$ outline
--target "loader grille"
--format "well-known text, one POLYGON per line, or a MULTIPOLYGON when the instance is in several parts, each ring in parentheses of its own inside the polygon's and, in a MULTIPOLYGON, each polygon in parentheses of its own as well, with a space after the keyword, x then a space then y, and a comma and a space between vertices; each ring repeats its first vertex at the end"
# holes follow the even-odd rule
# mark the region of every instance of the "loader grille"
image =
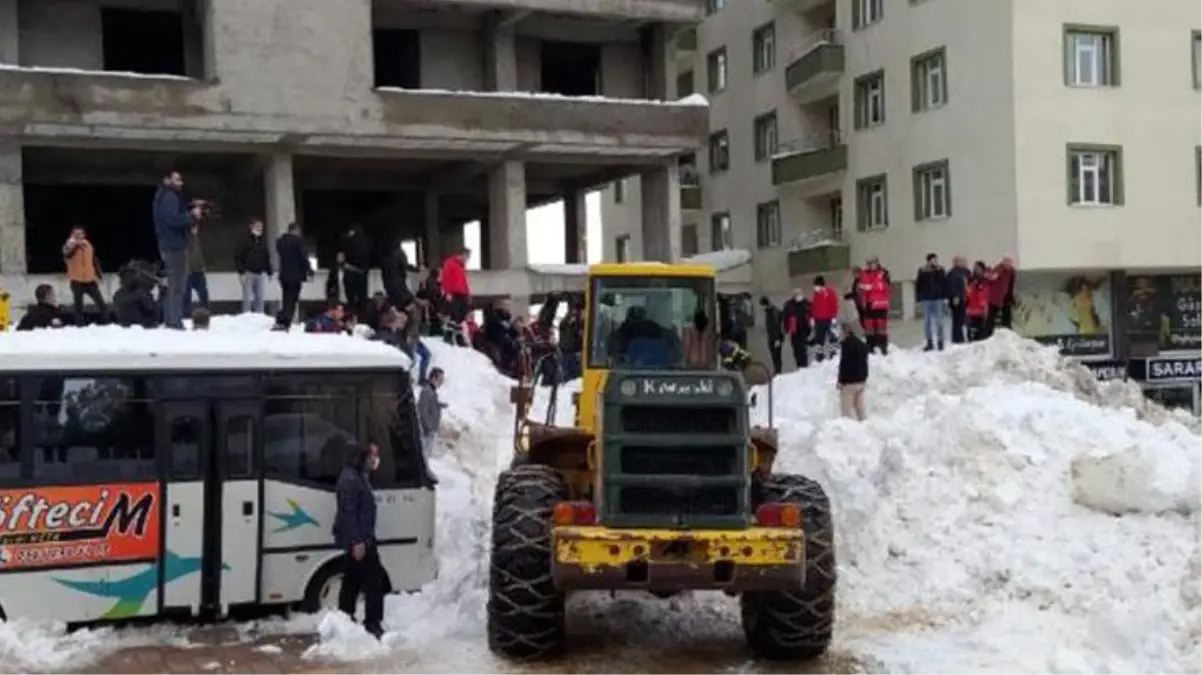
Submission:
POLYGON ((678 447, 627 445, 620 449, 620 471, 625 474, 644 475, 682 475, 715 476, 735 475, 741 470, 740 453, 746 451, 736 446, 700 446, 678 447))
POLYGON ((623 487, 620 493, 619 508, 622 513, 634 516, 670 515, 679 519, 687 520, 700 516, 738 516, 740 500, 738 488, 725 486, 693 488, 685 487, 632 487, 623 487))
POLYGON ((705 434, 726 435, 738 432, 739 426, 736 410, 728 407, 700 407, 694 408, 675 406, 657 406, 640 405, 623 407, 620 422, 622 430, 628 433, 645 434, 705 434))

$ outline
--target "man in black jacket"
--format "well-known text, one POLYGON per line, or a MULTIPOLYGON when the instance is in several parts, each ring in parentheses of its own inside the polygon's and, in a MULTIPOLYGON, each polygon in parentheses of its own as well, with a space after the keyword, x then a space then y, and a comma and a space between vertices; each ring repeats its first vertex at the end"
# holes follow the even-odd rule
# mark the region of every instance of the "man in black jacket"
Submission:
POLYGON ((16 331, 25 331, 44 328, 57 328, 68 324, 69 319, 60 308, 57 303, 53 287, 48 284, 39 284, 35 289, 35 304, 30 306, 16 327, 16 331))
POLYGON ((784 335, 783 317, 781 311, 774 306, 767 296, 762 296, 759 303, 763 309, 769 349, 775 375, 781 373, 783 369, 782 356, 782 350, 784 335))
POLYGON ((947 299, 948 285, 944 268, 940 265, 936 253, 929 253, 926 257, 926 264, 917 270, 915 280, 915 293, 917 304, 923 315, 925 342, 924 351, 931 351, 938 348, 941 352, 944 348, 943 320, 944 310, 947 299))
POLYGON ((950 308, 951 322, 951 342, 954 344, 966 342, 966 310, 967 288, 972 275, 963 256, 958 255, 953 257, 953 266, 946 274, 948 304, 950 308))
POLYGON ((294 222, 289 224, 287 231, 276 240, 276 247, 279 264, 278 274, 282 297, 280 313, 277 317, 277 324, 290 326, 295 319, 301 291, 302 284, 312 278, 314 273, 299 226, 294 222))
POLYGON ((242 313, 251 312, 262 313, 264 309, 264 293, 266 280, 273 273, 270 255, 263 233, 263 222, 257 219, 250 223, 249 232, 235 256, 235 266, 241 285, 241 309, 242 313))
POLYGON ((342 283, 348 308, 355 313, 361 312, 365 307, 368 297, 368 274, 371 263, 371 253, 370 244, 360 224, 352 224, 343 237, 338 257, 342 272, 342 283))
POLYGON ((342 581, 338 599, 339 610, 354 618, 359 593, 364 595, 365 603, 364 629, 378 638, 383 635, 383 572, 377 548, 376 530, 377 508, 373 489, 369 477, 380 465, 380 450, 374 443, 352 449, 351 459, 338 476, 335 490, 336 510, 332 532, 336 546, 346 553, 342 581))
POLYGON ((408 286, 408 273, 418 271, 410 263, 403 246, 399 240, 385 258, 381 271, 381 275, 385 291, 391 304, 399 310, 406 311, 416 298, 408 286))
POLYGON ((869 372, 869 350, 865 342, 859 338, 851 324, 845 323, 843 327, 843 338, 841 343, 837 385, 840 401, 840 408, 842 416, 856 419, 861 421, 865 420, 864 391, 869 372))
POLYGON ((808 367, 808 353, 810 332, 810 322, 811 312, 810 303, 804 296, 803 291, 799 288, 794 290, 793 296, 783 305, 782 316, 784 331, 789 337, 795 362, 798 369, 808 367))

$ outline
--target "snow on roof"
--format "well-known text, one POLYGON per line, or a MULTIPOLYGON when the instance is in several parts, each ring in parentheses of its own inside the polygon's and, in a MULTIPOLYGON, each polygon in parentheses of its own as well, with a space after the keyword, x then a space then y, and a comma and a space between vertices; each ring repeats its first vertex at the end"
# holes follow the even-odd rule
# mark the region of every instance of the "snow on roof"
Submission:
POLYGON ((143 370, 166 369, 180 370, 289 369, 408 369, 412 362, 403 352, 381 343, 339 334, 306 334, 297 328, 290 332, 258 330, 231 321, 229 330, 221 330, 216 322, 210 331, 186 331, 98 326, 0 333, 0 372, 86 370, 143 370))
POLYGON ((155 74, 124 71, 115 71, 59 67, 33 66, 24 66, 9 64, 0 64, 0 71, 18 71, 36 73, 72 75, 101 76, 118 77, 134 79, 166 80, 173 81, 195 81, 195 78, 168 74, 155 74))
POLYGON ((573 102, 608 103, 634 105, 680 105, 708 107, 710 102, 702 95, 693 94, 678 100, 633 99, 598 96, 573 96, 544 92, 512 91, 486 91, 427 89, 409 89, 397 87, 378 87, 376 91, 426 95, 445 95, 502 98, 530 98, 546 100, 556 100, 573 102))

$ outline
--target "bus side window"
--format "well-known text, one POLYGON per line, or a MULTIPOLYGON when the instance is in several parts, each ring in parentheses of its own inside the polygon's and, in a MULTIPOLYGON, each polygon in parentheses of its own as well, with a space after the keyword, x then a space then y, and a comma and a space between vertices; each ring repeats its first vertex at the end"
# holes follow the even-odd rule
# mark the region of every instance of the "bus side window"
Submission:
POLYGON ((21 476, 21 461, 19 428, 20 422, 20 401, 16 378, 0 378, 0 483, 18 480, 21 476))
POLYGON ((239 415, 229 418, 226 424, 225 455, 225 471, 227 476, 234 478, 252 478, 253 470, 252 462, 256 431, 254 418, 248 415, 239 415))
POLYGON ((170 417, 168 432, 171 451, 171 477, 178 480, 199 480, 202 476, 202 451, 205 445, 205 422, 198 417, 190 414, 178 414, 170 417))
POLYGON ((343 377, 296 375, 282 375, 269 378, 265 383, 265 412, 263 422, 264 463, 266 471, 282 479, 333 487, 350 456, 350 448, 359 442, 357 435, 355 390, 349 379, 343 377))
POLYGON ((47 377, 36 388, 31 432, 34 446, 33 477, 39 479, 101 482, 157 479, 152 418, 143 383, 134 378, 47 377))
POLYGON ((380 449, 381 463, 373 478, 373 484, 381 488, 416 487, 426 484, 428 474, 420 439, 411 384, 407 376, 398 377, 392 374, 385 376, 374 376, 360 402, 360 414, 363 418, 368 441, 376 443, 380 449))

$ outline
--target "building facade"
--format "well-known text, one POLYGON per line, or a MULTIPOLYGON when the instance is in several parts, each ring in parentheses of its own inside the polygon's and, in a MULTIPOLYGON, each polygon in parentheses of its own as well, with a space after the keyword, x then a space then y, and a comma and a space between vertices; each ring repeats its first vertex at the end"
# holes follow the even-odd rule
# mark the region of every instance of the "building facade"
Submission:
MULTIPOLYGON (((55 253, 73 223, 87 225, 109 270, 138 254, 154 255, 149 195, 166 169, 181 169, 189 195, 220 200, 223 216, 202 235, 212 285, 236 289, 232 257, 249 218, 264 217, 270 234, 297 220, 316 240, 319 260, 333 255, 331 240, 353 220, 364 223, 379 246, 416 240, 423 261, 436 261, 462 244, 462 223, 480 220, 484 269, 475 280, 481 294, 524 294, 531 286, 518 272, 526 267, 526 209, 563 198, 568 261, 582 259, 585 193, 622 175, 642 176, 645 208, 638 216, 650 250, 666 258, 678 251, 678 155, 704 141, 708 115, 704 105, 675 99, 675 33, 705 17, 702 0, 0 0, 0 285, 23 303, 34 283, 61 278, 55 253), (134 185, 146 196, 119 214, 69 209, 69 194, 134 185)), ((124 198, 94 197, 110 210, 124 198)))
MULTIPOLYGON (((994 263, 1006 254, 1017 259, 1026 311, 1020 313, 1020 330, 1048 339, 1082 330, 1115 331, 1127 283, 1110 274, 1195 275, 1202 261, 1202 166, 1199 151, 1199 79, 1202 75, 1202 19, 1193 0, 1134 3, 1117 0, 1004 0, 981 2, 922 0, 709 0, 709 16, 697 29, 691 57, 678 60, 678 79, 710 98, 709 145, 696 155, 696 182, 681 192, 692 200, 682 216, 684 249, 744 248, 754 251, 754 290, 779 301, 794 287, 808 287, 817 273, 845 286, 853 264, 877 255, 898 282, 894 296, 896 314, 913 317, 912 278, 927 252, 994 263), (1072 306, 1083 278, 1094 288, 1100 322, 1074 319, 1072 306)), ((608 188, 602 201, 606 257, 617 256, 620 245, 638 258, 639 233, 624 230, 641 208, 636 180, 608 188)), ((1112 334, 1104 351, 1114 357, 1123 340, 1112 334)))

